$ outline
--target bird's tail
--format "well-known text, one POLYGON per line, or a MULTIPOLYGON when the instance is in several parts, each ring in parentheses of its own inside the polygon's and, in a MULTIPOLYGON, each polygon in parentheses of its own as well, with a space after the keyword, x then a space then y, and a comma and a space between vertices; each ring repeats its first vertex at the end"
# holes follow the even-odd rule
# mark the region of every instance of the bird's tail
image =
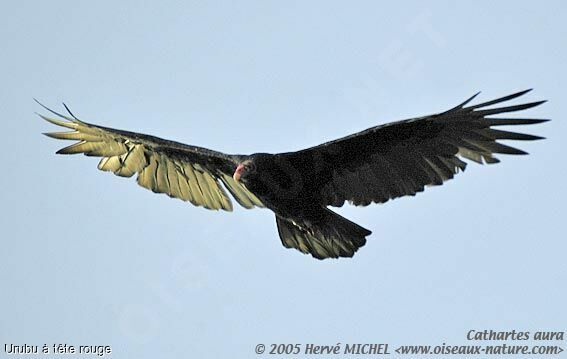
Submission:
POLYGON ((283 245, 287 248, 294 248, 304 253, 309 254, 318 259, 345 257, 352 257, 356 251, 366 243, 366 237, 372 232, 335 213, 328 209, 324 209, 320 214, 319 219, 315 221, 310 221, 302 219, 290 219, 281 217, 276 214, 276 220, 279 234, 283 245))

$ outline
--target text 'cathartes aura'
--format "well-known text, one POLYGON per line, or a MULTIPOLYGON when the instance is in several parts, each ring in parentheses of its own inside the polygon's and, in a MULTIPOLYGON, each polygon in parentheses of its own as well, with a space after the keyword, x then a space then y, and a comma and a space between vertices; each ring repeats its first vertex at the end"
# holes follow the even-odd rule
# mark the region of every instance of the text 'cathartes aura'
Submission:
POLYGON ((518 118, 494 118, 489 116, 510 112, 520 111, 540 105, 543 101, 493 108, 486 108, 525 95, 528 90, 476 105, 465 107, 476 95, 461 104, 443 113, 380 125, 349 136, 300 151, 274 154, 231 155, 142 134, 103 127, 80 121, 67 109, 69 117, 43 107, 61 119, 40 116, 51 123, 74 130, 66 132, 45 133, 51 138, 80 141, 58 151, 58 155, 83 153, 88 156, 102 157, 97 168, 125 177, 136 175, 138 184, 155 192, 169 195, 208 209, 232 211, 232 202, 226 191, 244 208, 267 207, 275 213, 278 232, 284 247, 296 249, 319 259, 345 257, 351 257, 365 243, 370 231, 331 211, 328 206, 341 207, 345 201, 358 206, 364 206, 423 191, 426 186, 439 185, 467 167, 464 158, 479 163, 493 164, 500 161, 492 154, 527 154, 521 150, 500 143, 496 140, 537 140, 543 137, 493 129, 498 126, 536 124, 547 120, 518 118))

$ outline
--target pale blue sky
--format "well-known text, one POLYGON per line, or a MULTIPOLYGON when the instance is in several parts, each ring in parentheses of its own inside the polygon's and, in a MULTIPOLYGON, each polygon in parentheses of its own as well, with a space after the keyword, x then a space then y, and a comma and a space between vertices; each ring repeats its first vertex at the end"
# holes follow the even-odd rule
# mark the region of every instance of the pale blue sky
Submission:
POLYGON ((566 122, 567 5, 562 1, 465 2, 287 1, 194 2, 22 1, 0 6, 2 136, 1 219, 3 231, 0 255, 0 343, 35 344, 54 343, 112 345, 114 358, 249 358, 258 343, 317 343, 464 344, 468 329, 565 330, 567 297, 565 160, 566 122), (41 110, 32 100, 33 96, 57 109, 63 100, 85 121, 154 135, 231 153, 275 152, 299 149, 386 122, 446 110, 480 90, 479 102, 531 87, 536 89, 523 100, 549 99, 548 103, 523 115, 554 119, 549 123, 527 128, 523 131, 547 137, 545 141, 515 144, 531 153, 523 157, 501 156, 502 163, 491 167, 472 164, 453 181, 416 196, 365 208, 344 207, 340 213, 374 232, 354 259, 318 261, 282 247, 270 211, 236 209, 234 213, 212 212, 141 189, 130 180, 97 171, 95 158, 53 155, 62 144, 39 134, 55 129, 32 113, 41 110))

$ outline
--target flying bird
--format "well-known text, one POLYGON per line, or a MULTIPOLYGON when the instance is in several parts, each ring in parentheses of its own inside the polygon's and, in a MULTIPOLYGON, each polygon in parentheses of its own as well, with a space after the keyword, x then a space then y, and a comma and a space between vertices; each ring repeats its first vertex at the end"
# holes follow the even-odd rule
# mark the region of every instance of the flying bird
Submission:
POLYGON ((531 90, 526 90, 473 106, 467 106, 479 93, 446 112, 376 126, 348 136, 299 151, 273 154, 259 153, 248 155, 233 155, 142 134, 99 126, 81 121, 65 106, 68 115, 60 114, 40 104, 57 118, 40 115, 45 120, 73 131, 45 133, 50 138, 79 141, 60 150, 56 154, 83 154, 102 158, 97 167, 123 177, 137 176, 137 183, 142 187, 212 210, 232 211, 233 205, 227 191, 243 208, 266 207, 274 212, 278 231, 283 246, 296 249, 317 259, 351 257, 364 245, 371 231, 331 211, 328 207, 341 207, 345 201, 357 206, 365 206, 404 196, 413 196, 428 186, 440 185, 466 169, 465 159, 479 163, 493 164, 500 161, 493 154, 523 155, 524 151, 502 144, 498 140, 537 140, 543 137, 495 129, 500 126, 537 124, 548 120, 528 118, 495 118, 490 116, 524 110, 540 105, 545 101, 490 107, 520 97, 531 90))

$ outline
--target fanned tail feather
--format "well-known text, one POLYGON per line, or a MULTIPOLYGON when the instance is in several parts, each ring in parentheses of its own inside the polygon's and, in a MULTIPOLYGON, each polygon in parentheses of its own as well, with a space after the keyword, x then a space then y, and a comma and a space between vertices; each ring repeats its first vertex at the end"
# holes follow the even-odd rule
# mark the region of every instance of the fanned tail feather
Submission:
POLYGON ((306 254, 308 253, 318 259, 346 257, 352 257, 359 248, 365 245, 366 241, 365 237, 371 234, 370 231, 325 208, 322 213, 322 218, 315 222, 310 222, 303 220, 299 220, 287 219, 276 215, 276 221, 281 241, 286 248, 294 248, 306 254))

